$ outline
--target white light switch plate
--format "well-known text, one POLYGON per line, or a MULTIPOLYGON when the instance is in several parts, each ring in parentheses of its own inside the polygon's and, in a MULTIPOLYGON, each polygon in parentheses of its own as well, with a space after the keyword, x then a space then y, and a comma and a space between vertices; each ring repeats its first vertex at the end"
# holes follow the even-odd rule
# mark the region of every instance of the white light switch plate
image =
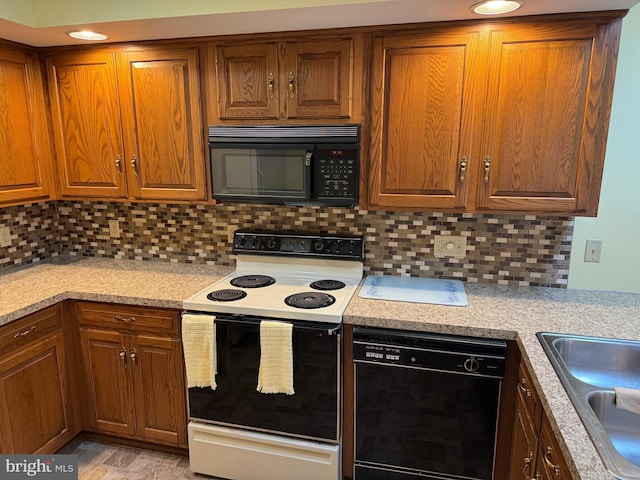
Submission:
POLYGON ((466 257, 466 237, 462 236, 444 235, 436 235, 434 241, 434 255, 437 257, 462 258, 466 257))
POLYGON ((592 262, 599 263, 600 261, 602 249, 602 240, 598 239, 587 239, 586 241, 584 262, 592 262))
POLYGON ((8 227, 4 227, 0 228, 0 247, 7 247, 11 246, 11 238, 10 227, 6 226, 8 227))

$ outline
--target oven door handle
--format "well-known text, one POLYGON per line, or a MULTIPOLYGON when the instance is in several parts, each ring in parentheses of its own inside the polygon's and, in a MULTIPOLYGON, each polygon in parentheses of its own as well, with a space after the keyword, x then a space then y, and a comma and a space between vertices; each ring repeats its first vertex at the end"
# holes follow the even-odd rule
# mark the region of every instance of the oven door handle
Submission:
MULTIPOLYGON (((213 314, 215 317, 215 322, 220 324, 224 323, 239 324, 247 324, 258 325, 263 321, 276 321, 293 324, 293 329, 311 330, 313 331, 324 332, 328 335, 340 335, 342 326, 342 324, 308 321, 302 321, 286 319, 270 318, 262 317, 264 318, 243 315, 213 314)), ((183 313, 197 314, 196 312, 188 311, 183 313)))

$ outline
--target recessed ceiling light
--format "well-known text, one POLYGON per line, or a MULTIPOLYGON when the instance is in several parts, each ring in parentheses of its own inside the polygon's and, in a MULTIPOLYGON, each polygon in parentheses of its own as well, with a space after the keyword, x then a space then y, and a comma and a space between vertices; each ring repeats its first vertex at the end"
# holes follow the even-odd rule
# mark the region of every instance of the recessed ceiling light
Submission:
POLYGON ((97 41, 109 39, 109 35, 97 32, 86 30, 80 30, 78 31, 72 31, 65 33, 69 36, 76 39, 91 41, 97 41))
POLYGON ((484 15, 497 15, 511 12, 520 8, 525 2, 521 0, 492 0, 488 1, 485 1, 475 4, 470 7, 471 11, 477 14, 484 15))

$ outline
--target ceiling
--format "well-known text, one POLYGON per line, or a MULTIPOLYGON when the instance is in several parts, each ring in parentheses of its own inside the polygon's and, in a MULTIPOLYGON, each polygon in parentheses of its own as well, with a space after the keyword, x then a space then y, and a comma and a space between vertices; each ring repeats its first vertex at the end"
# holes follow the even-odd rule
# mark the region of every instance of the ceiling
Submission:
MULTIPOLYGON (((468 9, 476 0, 178 0, 0 0, 0 37, 33 46, 48 46, 86 43, 66 36, 65 32, 75 29, 88 29, 110 34, 109 42, 206 36, 241 33, 252 33, 434 21, 479 18, 468 9)), ((637 4, 640 0, 526 0, 524 7, 510 15, 531 15, 553 13, 629 9, 637 4)))

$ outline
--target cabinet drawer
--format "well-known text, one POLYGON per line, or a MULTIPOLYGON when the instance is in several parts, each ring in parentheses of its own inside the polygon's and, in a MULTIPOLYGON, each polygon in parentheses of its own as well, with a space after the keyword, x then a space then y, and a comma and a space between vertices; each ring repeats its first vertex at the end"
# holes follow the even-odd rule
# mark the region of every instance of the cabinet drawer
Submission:
POLYGON ((0 357, 13 352, 32 342, 41 338, 61 328, 61 318, 59 306, 55 305, 16 321, 10 323, 0 328, 0 357))
POLYGON ((537 431, 540 426, 542 408, 539 396, 534 386, 533 382, 524 362, 521 362, 519 366, 518 377, 518 382, 517 386, 518 394, 526 407, 527 413, 532 424, 537 431))
POLYGON ((133 307, 121 305, 87 302, 76 302, 76 309, 78 321, 80 325, 112 329, 137 333, 144 332, 159 334, 165 334, 175 336, 179 335, 179 312, 175 310, 168 310, 143 307, 133 307))

